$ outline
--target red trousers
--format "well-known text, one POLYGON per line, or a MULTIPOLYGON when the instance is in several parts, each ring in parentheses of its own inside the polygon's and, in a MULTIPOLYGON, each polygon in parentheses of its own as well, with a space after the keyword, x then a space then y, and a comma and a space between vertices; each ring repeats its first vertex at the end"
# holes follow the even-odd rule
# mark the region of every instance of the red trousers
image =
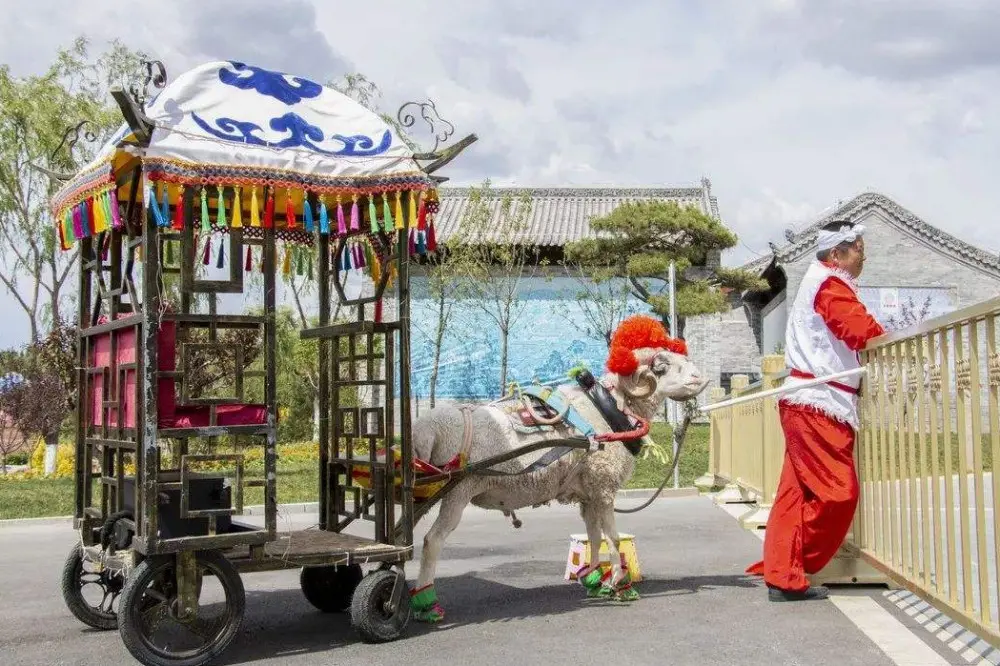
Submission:
POLYGON ((810 587, 806 575, 818 573, 833 557, 841 546, 853 520, 859 496, 859 487, 853 457, 855 434, 853 428, 810 408, 786 403, 779 403, 779 413, 785 439, 786 451, 776 496, 767 521, 762 560, 747 569, 748 574, 762 575, 768 585, 786 590, 801 591, 810 587))

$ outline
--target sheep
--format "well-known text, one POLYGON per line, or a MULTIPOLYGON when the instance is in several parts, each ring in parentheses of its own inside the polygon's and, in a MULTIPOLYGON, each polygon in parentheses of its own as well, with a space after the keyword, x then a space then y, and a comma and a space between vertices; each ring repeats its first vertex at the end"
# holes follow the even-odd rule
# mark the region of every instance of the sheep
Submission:
MULTIPOLYGON (((434 587, 434 575, 445 541, 458 524, 468 504, 512 516, 516 510, 550 503, 579 504, 591 548, 590 562, 577 573, 589 597, 607 597, 627 601, 638 598, 621 563, 614 511, 615 496, 634 472, 634 457, 622 442, 606 442, 601 450, 572 450, 536 470, 514 476, 473 474, 461 480, 441 499, 438 516, 424 537, 418 579, 411 593, 411 604, 416 620, 439 623, 445 617, 434 587), (602 577, 598 563, 600 544, 607 535, 612 569, 602 577)), ((612 338, 607 372, 600 379, 620 408, 649 421, 668 398, 684 402, 700 394, 708 383, 687 356, 684 342, 669 338, 660 322, 647 316, 633 316, 621 323, 612 338)), ((518 423, 517 412, 527 399, 507 397, 487 405, 450 405, 425 412, 412 426, 414 456, 440 467, 455 459, 470 463, 508 452, 526 444, 581 436, 579 432, 562 420, 532 431, 518 423)), ((556 387, 561 397, 600 434, 613 431, 578 383, 568 382, 556 387)), ((490 468, 507 474, 521 472, 552 449, 545 449, 498 464, 490 468)))

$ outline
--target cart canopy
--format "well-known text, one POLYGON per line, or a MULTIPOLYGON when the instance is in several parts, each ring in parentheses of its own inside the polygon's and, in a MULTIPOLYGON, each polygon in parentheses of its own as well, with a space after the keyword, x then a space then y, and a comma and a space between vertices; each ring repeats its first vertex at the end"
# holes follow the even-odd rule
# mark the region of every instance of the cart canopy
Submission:
POLYGON ((118 203, 130 198, 129 174, 139 167, 145 178, 135 197, 154 210, 159 225, 167 227, 183 225, 186 205, 177 206, 187 188, 195 189, 194 217, 210 196, 214 206, 236 206, 237 219, 224 222, 236 226, 271 226, 308 233, 310 221, 320 233, 343 231, 344 223, 356 231, 362 218, 375 231, 371 213, 378 215, 385 231, 416 225, 418 209, 437 200, 432 179, 418 165, 410 148, 390 124, 343 93, 307 79, 238 62, 225 61, 204 64, 186 72, 167 85, 144 111, 153 127, 149 143, 144 147, 128 124, 124 124, 101 149, 95 158, 56 193, 51 205, 63 249, 69 249, 74 241, 122 223, 118 203))

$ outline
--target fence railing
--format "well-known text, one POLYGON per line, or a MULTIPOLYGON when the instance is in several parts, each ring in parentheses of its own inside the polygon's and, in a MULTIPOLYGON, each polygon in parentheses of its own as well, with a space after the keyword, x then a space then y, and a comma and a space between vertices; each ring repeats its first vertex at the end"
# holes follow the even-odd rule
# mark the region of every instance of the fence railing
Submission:
MULTIPOLYGON (((1000 344, 997 332, 1000 297, 874 340, 861 355, 867 369, 859 405, 861 425, 854 450, 862 494, 852 529, 838 557, 814 578, 829 582, 882 582, 910 590, 991 643, 1000 645, 1000 590, 997 583, 1000 558, 1000 479, 996 468, 1000 459, 1000 344)), ((774 399, 722 408, 711 414, 710 471, 696 482, 702 488, 723 486, 716 502, 750 504, 741 521, 748 528, 765 527, 785 451, 774 399)), ((767 356, 762 363, 763 387, 780 384, 783 359, 767 356)), ((745 378, 734 377, 731 397, 718 390, 711 397, 715 402, 761 388, 747 386, 745 378)))

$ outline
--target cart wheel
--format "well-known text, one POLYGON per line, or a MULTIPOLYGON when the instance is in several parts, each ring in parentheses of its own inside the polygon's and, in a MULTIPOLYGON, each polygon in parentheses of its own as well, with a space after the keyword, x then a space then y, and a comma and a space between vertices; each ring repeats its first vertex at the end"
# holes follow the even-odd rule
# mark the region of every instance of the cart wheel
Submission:
POLYGON ((322 612, 327 613, 347 611, 350 607, 355 590, 364 577, 363 571, 360 565, 353 564, 348 566, 325 566, 303 567, 300 576, 300 586, 307 601, 322 612))
POLYGON ((83 556, 82 544, 78 543, 69 553, 63 568, 61 584, 63 598, 70 612, 84 624, 98 630, 110 630, 118 627, 116 603, 125 585, 125 580, 120 573, 106 569, 99 571, 94 563, 86 561, 83 556))
POLYGON ((196 567, 199 573, 197 609, 188 619, 180 614, 176 575, 176 560, 174 556, 157 556, 145 560, 132 572, 123 591, 119 614, 119 631, 124 644, 133 657, 146 666, 202 666, 221 654, 235 638, 243 619, 245 607, 245 591, 239 574, 224 556, 214 551, 201 551, 196 554, 196 567), (206 589, 213 580, 218 581, 218 589, 206 589))
POLYGON ((399 606, 394 613, 390 613, 387 608, 392 596, 393 590, 397 577, 402 575, 394 571, 380 569, 369 574, 359 583, 352 599, 351 612, 351 624, 365 643, 380 643, 394 641, 400 637, 408 624, 412 613, 410 605, 408 589, 404 589, 399 606))

